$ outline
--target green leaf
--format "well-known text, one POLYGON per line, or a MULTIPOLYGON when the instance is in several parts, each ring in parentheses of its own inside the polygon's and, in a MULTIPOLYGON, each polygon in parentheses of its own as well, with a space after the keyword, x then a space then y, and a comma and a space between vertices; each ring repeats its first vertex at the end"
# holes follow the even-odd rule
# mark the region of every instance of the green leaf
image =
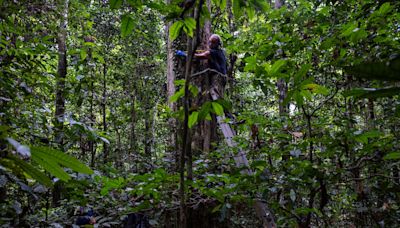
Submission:
POLYGON ((193 37, 194 33, 195 32, 193 32, 196 27, 196 21, 191 17, 187 17, 189 18, 185 18, 183 22, 184 23, 184 27, 183 28, 185 32, 189 37, 193 37))
POLYGON ((302 86, 302 89, 307 90, 313 93, 317 94, 328 95, 329 91, 326 87, 313 83, 309 84, 307 84, 302 86))
POLYGON ((400 57, 392 60, 388 62, 367 62, 363 63, 350 67, 345 68, 346 72, 355 76, 368 79, 373 79, 385 81, 400 81, 400 57))
MULTIPOLYGON (((10 156, 9 159, 13 163, 23 170, 24 172, 35 180, 49 187, 53 186, 52 185, 52 183, 50 179, 43 173, 30 164, 14 156, 10 156)), ((4 165, 3 161, 1 164, 4 165)))
POLYGON ((355 136, 355 140, 361 143, 366 144, 367 144, 369 139, 373 138, 377 138, 383 135, 383 133, 379 131, 373 130, 375 131, 370 131, 364 132, 355 136))
POLYGON ((87 53, 85 49, 81 49, 80 54, 81 59, 82 61, 86 59, 87 55, 87 53))
POLYGON ((46 157, 67 168, 69 168, 77 172, 83 173, 86 174, 92 174, 93 172, 91 169, 77 159, 58 150, 53 149, 48 147, 31 147, 32 156, 38 156, 43 158, 46 157))
POLYGON ((245 58, 246 65, 244 69, 246 71, 255 71, 257 67, 257 60, 256 56, 250 56, 245 58))
POLYGON ((224 113, 222 105, 220 105, 220 104, 216 102, 212 102, 211 104, 212 104, 213 109, 217 115, 222 116, 224 113))
POLYGON ((214 213, 220 210, 222 206, 222 204, 217 205, 216 208, 215 206, 211 212, 212 213, 214 213))
POLYGON ((115 9, 120 8, 123 2, 123 0, 110 0, 110 7, 111 9, 115 9))
POLYGON ((227 0, 221 0, 220 3, 219 7, 220 7, 221 10, 224 10, 225 9, 227 4, 227 0))
POLYGON ((198 119, 199 114, 196 110, 195 112, 191 112, 193 113, 189 116, 188 123, 188 127, 191 128, 192 128, 192 126, 196 124, 198 119))
POLYGON ((269 73, 271 76, 275 76, 286 63, 286 61, 284 60, 280 60, 282 59, 279 60, 274 63, 269 71, 269 73))
POLYGON ((132 7, 137 8, 143 5, 142 0, 127 0, 127 1, 132 7))
POLYGON ((121 35, 122 37, 126 37, 128 35, 132 33, 134 26, 134 21, 131 16, 130 16, 126 14, 122 16, 121 27, 121 35))
POLYGON ((191 17, 188 17, 184 19, 184 22, 185 26, 192 30, 196 28, 196 23, 195 19, 191 17))
POLYGON ((199 112, 199 116, 198 119, 203 120, 201 119, 205 119, 208 114, 209 116, 209 114, 211 111, 212 105, 211 107, 211 102, 208 101, 204 103, 201 107, 199 112))
POLYGON ((190 84, 189 89, 193 96, 196 96, 198 93, 198 88, 195 86, 191 85, 190 84))
POLYGON ((396 160, 400 159, 400 152, 392 152, 384 156, 384 159, 387 160, 396 160))
POLYGON ((53 160, 47 156, 43 156, 43 154, 33 153, 32 154, 32 160, 39 164, 39 165, 51 174, 61 180, 66 182, 70 180, 71 178, 68 173, 65 172, 59 164, 58 164, 53 160))
POLYGON ((184 25, 185 24, 181 21, 176 21, 176 22, 172 24, 169 30, 169 36, 171 40, 172 41, 176 39, 179 35, 181 30, 184 25))
POLYGON ((174 83, 175 86, 181 85, 182 87, 185 83, 185 80, 183 79, 179 80, 175 80, 174 83))
POLYGON ((241 3, 240 5, 241 1, 242 0, 232 0, 233 8, 233 13, 235 17, 235 18, 239 18, 242 14, 241 3))
POLYGON ((178 91, 172 96, 171 95, 170 102, 175 102, 180 98, 183 96, 184 96, 184 87, 183 87, 178 91))
POLYGON ((360 88, 347 91, 344 94, 345 97, 354 97, 359 99, 366 98, 375 98, 390 97, 398 95, 400 95, 400 87, 393 87, 391 88, 376 89, 374 88, 360 88))
POLYGON ((391 6, 389 2, 384 2, 386 3, 382 4, 378 11, 378 14, 379 12, 380 16, 384 16, 385 15, 389 12, 390 12, 392 7, 391 6))
POLYGON ((299 84, 304 76, 306 76, 307 72, 311 69, 311 65, 309 64, 305 64, 303 65, 302 65, 299 71, 295 74, 294 81, 295 85, 299 84))

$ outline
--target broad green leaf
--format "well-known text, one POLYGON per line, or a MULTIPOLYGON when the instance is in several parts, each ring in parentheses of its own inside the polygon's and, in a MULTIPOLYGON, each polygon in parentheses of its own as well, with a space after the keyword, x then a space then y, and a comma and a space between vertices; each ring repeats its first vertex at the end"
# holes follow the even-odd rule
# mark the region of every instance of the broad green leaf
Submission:
POLYGON ((128 35, 132 33, 134 26, 134 21, 131 16, 130 16, 126 14, 122 16, 121 25, 121 35, 122 37, 126 37, 128 35))
POLYGON ((357 25, 356 23, 352 21, 353 22, 351 22, 347 24, 342 27, 342 31, 341 36, 345 37, 350 36, 353 32, 357 30, 357 25))
POLYGON ((137 8, 141 6, 142 6, 143 2, 142 4, 142 0, 127 0, 127 1, 132 7, 137 8))
POLYGON ((305 64, 303 65, 302 65, 298 72, 295 75, 294 79, 295 85, 299 84, 304 76, 306 76, 307 72, 311 69, 311 65, 309 64, 305 64))
POLYGON ((235 18, 239 18, 242 14, 241 3, 240 5, 241 0, 232 0, 232 4, 233 8, 232 10, 235 17, 235 18))
POLYGON ((47 156, 43 156, 43 154, 37 153, 32 153, 32 160, 39 164, 39 165, 52 175, 60 179, 61 180, 66 182, 70 180, 71 178, 68 173, 66 173, 60 165, 52 159, 47 156))
POLYGON ((400 159, 400 152, 392 152, 390 153, 385 155, 384 158, 386 160, 396 160, 400 159))
POLYGON ((363 39, 365 39, 368 35, 368 33, 363 29, 355 29, 352 34, 351 33, 350 40, 354 43, 355 43, 363 39))
POLYGON ((184 23, 183 22, 179 20, 172 24, 169 30, 169 36, 172 41, 176 39, 179 35, 181 30, 184 25, 184 23))
POLYGON ((378 11, 381 16, 383 16, 387 14, 389 12, 390 12, 392 7, 391 6, 389 2, 384 2, 386 3, 382 4, 378 11))
POLYGON ((77 159, 58 150, 53 149, 48 147, 31 147, 32 155, 32 156, 37 155, 41 157, 46 157, 67 168, 69 168, 77 172, 83 173, 86 174, 92 174, 93 172, 91 169, 77 159))
POLYGON ((400 87, 394 87, 390 88, 377 89, 373 88, 360 88, 347 91, 344 94, 345 97, 349 97, 351 96, 359 99, 366 98, 375 98, 390 97, 398 95, 400 95, 400 87))
POLYGON ((184 22, 185 26, 192 30, 196 28, 196 23, 195 19, 191 17, 188 17, 184 19, 184 22))
POLYGON ((225 9, 227 4, 227 0, 220 0, 220 5, 219 6, 221 10, 224 10, 225 9))
POLYGON ((190 93, 191 92, 193 96, 197 96, 198 92, 198 88, 196 86, 190 85, 189 88, 190 93))
POLYGON ((245 58, 246 65, 244 69, 246 71, 255 71, 257 66, 257 60, 256 56, 250 56, 245 58))
POLYGON ((86 59, 87 55, 87 53, 85 49, 81 49, 80 54, 81 59, 82 61, 86 59))
POLYGON ((175 80, 174 82, 174 85, 178 86, 179 85, 183 86, 185 84, 185 80, 183 79, 179 80, 175 80))
POLYGON ((220 104, 216 102, 212 102, 211 104, 212 104, 213 109, 217 115, 222 116, 224 113, 222 105, 220 105, 220 104))
POLYGON ((193 111, 189 117, 188 122, 188 127, 191 128, 192 128, 192 126, 196 124, 198 119, 199 114, 196 110, 194 113, 193 111))
POLYGON ((170 102, 175 102, 180 98, 184 96, 184 87, 183 87, 178 91, 172 96, 171 95, 170 102))
POLYGON ((270 71, 269 69, 269 74, 272 76, 276 76, 276 74, 280 71, 281 67, 285 65, 286 63, 286 61, 285 60, 281 60, 281 59, 277 61, 272 65, 270 71))
POLYGON ((193 37, 194 33, 194 29, 196 28, 196 21, 191 17, 187 17, 189 18, 185 18, 183 22, 184 22, 184 28, 183 26, 184 31, 189 37, 193 37))
POLYGON ((210 101, 208 101, 204 103, 201 107, 199 112, 199 116, 198 119, 203 120, 201 119, 205 119, 208 114, 209 116, 209 114, 211 111, 212 106, 210 101))
POLYGON ((369 139, 373 138, 377 138, 383 135, 383 133, 379 131, 373 130, 375 131, 370 131, 364 132, 355 136, 355 140, 361 143, 366 144, 367 144, 369 139))
POLYGON ((111 9, 115 9, 120 8, 123 2, 123 0, 110 0, 110 7, 111 9))
POLYGON ((300 93, 300 95, 308 100, 312 100, 312 92, 311 94, 310 90, 301 90, 300 93))
MULTIPOLYGON (((28 175, 39 182, 49 187, 52 186, 52 183, 50 179, 43 173, 30 164, 14 156, 10 156, 9 159, 11 161, 20 168, 28 175)), ((3 165, 4 165, 4 163, 0 163, 3 165)))
POLYGON ((309 84, 307 84, 303 86, 302 85, 302 89, 307 90, 313 93, 318 94, 326 95, 330 92, 329 91, 326 87, 313 83, 309 84))
POLYGON ((368 62, 345 68, 346 71, 350 74, 355 75, 353 76, 369 79, 373 79, 385 81, 400 81, 400 58, 397 58, 387 62, 368 62))

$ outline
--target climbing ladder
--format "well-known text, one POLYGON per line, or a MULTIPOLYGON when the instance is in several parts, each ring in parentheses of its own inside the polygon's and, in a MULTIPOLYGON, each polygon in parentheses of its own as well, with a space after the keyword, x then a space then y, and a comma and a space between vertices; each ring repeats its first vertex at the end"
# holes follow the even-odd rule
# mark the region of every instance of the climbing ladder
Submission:
MULTIPOLYGON (((217 116, 217 121, 220 128, 224 136, 226 142, 229 147, 234 148, 238 148, 237 155, 231 152, 231 156, 233 157, 237 167, 240 168, 246 167, 242 171, 243 174, 252 175, 253 173, 250 167, 247 159, 246 154, 240 147, 237 147, 237 143, 233 139, 236 134, 229 124, 225 120, 225 116, 223 115, 221 116, 217 116)), ((255 207, 257 215, 262 219, 264 228, 275 228, 276 226, 273 215, 268 208, 265 202, 258 197, 255 201, 254 207, 255 207)), ((220 97, 214 86, 210 91, 211 97, 214 101, 219 99, 220 97)))

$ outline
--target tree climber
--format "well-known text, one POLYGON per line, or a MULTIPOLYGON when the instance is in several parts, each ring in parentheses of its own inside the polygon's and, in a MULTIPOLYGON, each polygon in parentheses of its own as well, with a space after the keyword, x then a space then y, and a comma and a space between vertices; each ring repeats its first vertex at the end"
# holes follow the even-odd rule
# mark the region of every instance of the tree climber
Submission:
POLYGON ((208 67, 212 70, 209 74, 209 82, 211 86, 211 89, 215 89, 221 98, 223 95, 223 93, 226 82, 227 67, 227 63, 225 54, 222 48, 221 49, 222 44, 220 36, 216 34, 212 34, 209 39, 209 50, 205 51, 201 53, 196 53, 194 57, 201 59, 208 59, 208 67))

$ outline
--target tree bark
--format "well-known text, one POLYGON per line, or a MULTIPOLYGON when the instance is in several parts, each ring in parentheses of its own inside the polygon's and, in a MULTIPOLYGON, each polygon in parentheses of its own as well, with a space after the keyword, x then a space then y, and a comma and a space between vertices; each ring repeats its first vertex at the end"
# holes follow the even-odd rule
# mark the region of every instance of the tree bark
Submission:
POLYGON ((58 145, 61 150, 64 151, 63 144, 63 128, 65 109, 65 83, 67 72, 67 48, 66 43, 67 35, 68 13, 68 0, 62 0, 60 3, 61 15, 60 20, 59 31, 57 39, 58 47, 58 61, 57 82, 56 93, 55 116, 55 141, 58 145))
POLYGON ((131 81, 130 90, 130 96, 131 106, 130 115, 131 119, 130 134, 130 153, 135 153, 137 149, 136 137, 136 133, 135 130, 137 118, 136 115, 136 108, 135 104, 136 100, 136 96, 135 92, 136 88, 133 81, 132 83, 131 81))
MULTIPOLYGON (((176 90, 174 82, 176 77, 174 70, 175 65, 174 58, 174 54, 173 43, 169 36, 169 29, 172 23, 168 22, 165 27, 165 31, 167 43, 167 102, 171 112, 175 112, 177 110, 177 106, 176 102, 170 102, 171 97, 175 94, 176 90)), ((177 120, 173 117, 168 118, 168 123, 170 134, 170 136, 167 142, 167 146, 166 155, 167 159, 173 164, 178 162, 177 159, 177 154, 178 148, 177 141, 177 120)), ((171 0, 167 0, 167 4, 171 4, 171 0)), ((175 168, 171 168, 172 170, 176 170, 175 168)))
MULTIPOLYGON (((64 146, 63 137, 64 139, 63 129, 65 110, 65 83, 67 72, 67 47, 66 43, 67 37, 68 11, 68 0, 62 0, 59 4, 61 14, 60 19, 59 31, 57 39, 58 49, 58 61, 57 82, 56 93, 55 116, 55 142, 57 143, 60 150, 64 152, 64 146)), ((59 206, 61 198, 61 184, 57 182, 54 186, 53 190, 52 195, 53 206, 59 206)))
MULTIPOLYGON (((106 78, 107 72, 107 66, 104 62, 103 67, 103 85, 102 106, 103 124, 103 131, 105 132, 107 131, 106 112, 107 93, 107 82, 106 78)), ((103 142, 103 162, 104 164, 107 163, 109 154, 108 153, 108 144, 105 142, 103 142)))

